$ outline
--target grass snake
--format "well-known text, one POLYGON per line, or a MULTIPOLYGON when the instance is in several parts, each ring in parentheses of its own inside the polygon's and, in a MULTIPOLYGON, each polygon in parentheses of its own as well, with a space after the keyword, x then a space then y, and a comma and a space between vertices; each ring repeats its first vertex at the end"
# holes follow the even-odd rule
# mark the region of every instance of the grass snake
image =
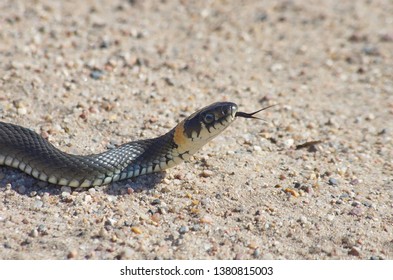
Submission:
POLYGON ((145 174, 162 171, 186 160, 204 145, 231 124, 237 117, 254 118, 254 114, 269 107, 250 113, 239 112, 237 104, 230 102, 217 102, 201 109, 186 118, 166 134, 152 139, 139 140, 127 143, 99 154, 83 155, 75 155, 66 153, 58 149, 32 130, 13 124, 0 122, 0 164, 18 169, 40 180, 54 184, 75 187, 88 187, 108 184, 117 181, 145 174))

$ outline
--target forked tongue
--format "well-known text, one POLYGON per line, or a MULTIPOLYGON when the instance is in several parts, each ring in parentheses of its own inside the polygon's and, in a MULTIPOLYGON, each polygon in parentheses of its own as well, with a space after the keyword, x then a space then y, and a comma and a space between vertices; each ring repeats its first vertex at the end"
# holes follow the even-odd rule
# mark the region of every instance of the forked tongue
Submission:
POLYGON ((262 111, 277 105, 278 104, 273 104, 275 105, 271 105, 256 111, 252 113, 238 112, 236 112, 235 117, 239 117, 248 118, 258 119, 262 120, 261 118, 254 116, 256 114, 262 111))

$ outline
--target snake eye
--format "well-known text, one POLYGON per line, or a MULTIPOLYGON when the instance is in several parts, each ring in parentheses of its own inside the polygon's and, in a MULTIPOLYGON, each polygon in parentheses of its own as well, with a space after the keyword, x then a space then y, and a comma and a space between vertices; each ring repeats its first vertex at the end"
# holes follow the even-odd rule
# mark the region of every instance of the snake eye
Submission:
POLYGON ((204 115, 203 119, 204 123, 209 124, 215 121, 215 117, 214 114, 210 113, 206 113, 208 114, 204 115))

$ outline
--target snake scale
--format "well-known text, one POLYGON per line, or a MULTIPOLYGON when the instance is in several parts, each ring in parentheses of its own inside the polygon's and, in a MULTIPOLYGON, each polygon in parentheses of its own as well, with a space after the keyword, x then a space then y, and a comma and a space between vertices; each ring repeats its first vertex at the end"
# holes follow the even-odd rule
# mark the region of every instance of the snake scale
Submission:
POLYGON ((0 164, 19 169, 27 174, 32 176, 39 180, 48 182, 53 184, 74 187, 88 187, 108 184, 117 181, 145 174, 162 171, 186 160, 210 140, 220 133, 234 121, 236 117, 255 118, 254 114, 269 107, 264 108, 253 113, 238 112, 238 106, 231 102, 217 102, 201 109, 186 118, 166 134, 152 139, 139 140, 123 144, 118 147, 98 154, 84 155, 75 155, 66 153, 58 149, 32 130, 13 124, 0 122, 0 164))

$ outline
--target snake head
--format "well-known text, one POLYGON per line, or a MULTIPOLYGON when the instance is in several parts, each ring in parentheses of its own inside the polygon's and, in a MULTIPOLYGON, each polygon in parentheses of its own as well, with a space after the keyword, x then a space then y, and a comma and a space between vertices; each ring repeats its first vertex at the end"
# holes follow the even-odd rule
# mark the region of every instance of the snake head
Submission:
POLYGON ((193 154, 194 153, 210 140, 220 133, 235 120, 238 108, 236 104, 231 102, 218 102, 212 104, 197 111, 178 124, 174 129, 174 141, 178 147, 179 153, 193 154))
POLYGON ((238 108, 236 104, 231 102, 218 102, 210 105, 199 110, 184 120, 184 132, 187 137, 193 139, 204 139, 209 140, 221 132, 232 123, 235 118, 238 108))
POLYGON ((272 106, 261 109, 252 113, 239 112, 237 104, 230 102, 218 102, 212 104, 197 111, 178 124, 174 129, 174 134, 173 139, 177 146, 180 153, 192 154, 201 148, 206 143, 219 134, 233 122, 237 117, 248 118, 258 118, 253 115, 272 106))

